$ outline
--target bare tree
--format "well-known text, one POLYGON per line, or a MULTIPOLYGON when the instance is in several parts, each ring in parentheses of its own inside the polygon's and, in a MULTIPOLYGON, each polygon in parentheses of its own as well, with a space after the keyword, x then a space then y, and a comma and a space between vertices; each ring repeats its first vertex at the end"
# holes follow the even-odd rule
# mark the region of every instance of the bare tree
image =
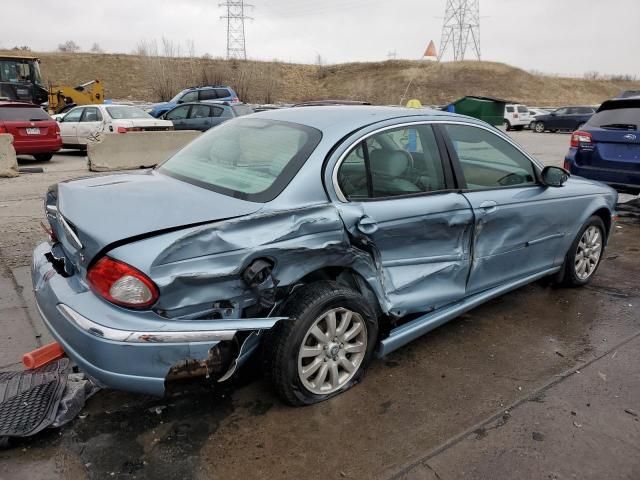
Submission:
POLYGON ((69 40, 64 43, 58 45, 58 51, 68 53, 74 53, 80 50, 80 46, 76 44, 73 40, 69 40))
POLYGON ((97 42, 94 42, 90 50, 90 52, 98 54, 104 53, 104 51, 97 42))

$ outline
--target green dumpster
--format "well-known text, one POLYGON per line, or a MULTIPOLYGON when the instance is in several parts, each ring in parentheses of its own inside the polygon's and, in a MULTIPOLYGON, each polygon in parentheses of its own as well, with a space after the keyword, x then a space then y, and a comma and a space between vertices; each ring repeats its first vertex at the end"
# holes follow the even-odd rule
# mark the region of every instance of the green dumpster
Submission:
POLYGON ((489 97, 470 96, 466 96, 448 105, 445 109, 447 111, 477 118, 495 126, 500 126, 504 124, 504 117, 505 107, 508 101, 489 97))

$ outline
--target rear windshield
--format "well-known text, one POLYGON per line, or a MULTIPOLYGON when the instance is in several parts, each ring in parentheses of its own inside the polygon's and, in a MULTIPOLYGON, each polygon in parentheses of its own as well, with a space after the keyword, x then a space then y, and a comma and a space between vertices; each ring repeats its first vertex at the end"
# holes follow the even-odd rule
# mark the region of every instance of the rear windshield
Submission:
POLYGON ((125 106, 117 106, 113 107, 105 107, 110 116, 114 119, 144 119, 153 118, 152 116, 145 112, 141 109, 137 107, 125 106))
POLYGON ((211 190, 241 199, 258 202, 267 202, 273 200, 292 179, 316 147, 321 139, 321 132, 313 128, 293 123, 262 119, 242 118, 227 122, 207 132, 161 165, 159 171, 170 176, 211 190))
POLYGON ((42 108, 34 107, 0 107, 0 120, 9 121, 31 121, 50 120, 51 118, 42 108))
POLYGON ((527 113, 528 111, 527 107, 523 106, 518 106, 517 108, 519 113, 527 113))
POLYGON ((624 108, 622 109, 605 110, 596 114, 590 118, 586 125, 594 127, 625 128, 631 128, 638 129, 640 125, 640 108, 624 108))
POLYGON ((232 108, 237 115, 239 116, 248 115, 254 113, 254 111, 251 107, 243 105, 241 106, 233 106, 232 108))

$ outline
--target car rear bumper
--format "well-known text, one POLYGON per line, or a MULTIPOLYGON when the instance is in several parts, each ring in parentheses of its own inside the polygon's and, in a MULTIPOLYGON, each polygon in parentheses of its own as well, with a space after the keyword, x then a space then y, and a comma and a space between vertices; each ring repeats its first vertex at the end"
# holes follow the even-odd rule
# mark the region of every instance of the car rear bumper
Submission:
POLYGON ((52 153, 62 149, 62 143, 61 139, 55 140, 22 141, 14 139, 14 143, 13 145, 17 155, 27 155, 43 153, 52 153))
POLYGON ((78 276, 64 277, 57 273, 45 255, 52 250, 46 242, 35 248, 32 263, 32 276, 37 308, 47 327, 69 356, 80 368, 99 381, 103 386, 116 389, 161 396, 165 391, 167 377, 177 372, 176 376, 183 376, 187 373, 197 371, 200 364, 209 372, 209 361, 219 359, 220 352, 232 352, 233 358, 223 359, 219 362, 224 371, 219 372, 221 377, 232 363, 235 369, 242 350, 229 348, 238 344, 236 335, 243 331, 252 332, 270 329, 282 318, 221 320, 198 320, 182 321, 163 318, 150 311, 136 312, 114 306, 102 300, 85 287, 78 276))
POLYGON ((621 187, 627 189, 640 189, 640 171, 621 170, 606 168, 601 168, 590 166, 578 165, 573 156, 569 155, 565 159, 571 174, 584 177, 592 180, 596 180, 614 186, 621 187))

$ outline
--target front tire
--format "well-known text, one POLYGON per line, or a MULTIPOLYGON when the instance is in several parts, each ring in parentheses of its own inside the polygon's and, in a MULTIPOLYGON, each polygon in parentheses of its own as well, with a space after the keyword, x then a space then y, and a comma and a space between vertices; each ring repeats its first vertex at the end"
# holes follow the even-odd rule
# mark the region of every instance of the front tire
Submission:
POLYGON ((606 230, 603 222, 601 218, 597 216, 592 216, 581 229, 571 246, 565 260, 563 268, 561 284, 570 287, 577 287, 586 285, 591 281, 599 266, 603 256, 605 246, 606 230))
POLYGON ((510 121, 505 119, 504 124, 506 132, 511 131, 512 127, 510 121))
POLYGON ((53 155, 52 153, 43 153, 39 154, 35 154, 33 155, 36 161, 49 161, 52 159, 53 155))
POLYGON ((372 308, 358 292, 333 282, 318 282, 300 288, 294 292, 286 304, 282 315, 292 319, 282 321, 271 331, 266 339, 265 365, 267 374, 280 398, 287 403, 295 406, 308 405, 323 401, 347 390, 360 381, 372 357, 378 335, 378 323, 372 308))

